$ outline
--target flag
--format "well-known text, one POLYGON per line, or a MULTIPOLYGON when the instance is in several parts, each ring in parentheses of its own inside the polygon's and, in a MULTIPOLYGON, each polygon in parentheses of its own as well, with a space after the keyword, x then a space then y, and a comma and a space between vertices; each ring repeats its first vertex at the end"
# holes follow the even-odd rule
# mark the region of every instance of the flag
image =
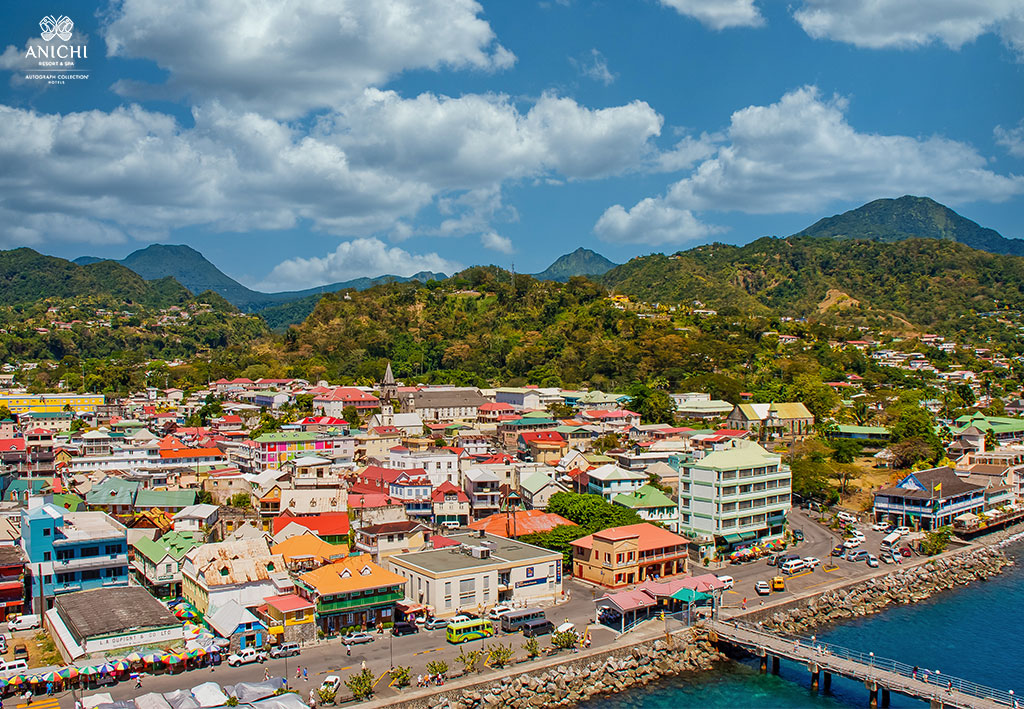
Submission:
POLYGON ((940 482, 935 485, 933 489, 935 491, 941 493, 942 489, 942 483, 940 482))

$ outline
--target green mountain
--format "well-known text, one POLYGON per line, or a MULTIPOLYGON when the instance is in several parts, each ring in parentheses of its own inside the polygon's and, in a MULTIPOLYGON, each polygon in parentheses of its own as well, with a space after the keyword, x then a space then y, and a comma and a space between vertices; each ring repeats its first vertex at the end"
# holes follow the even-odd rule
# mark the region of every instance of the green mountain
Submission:
POLYGON ((996 231, 981 226, 927 197, 904 196, 896 199, 879 199, 847 212, 822 219, 794 236, 809 236, 845 239, 868 239, 885 242, 895 242, 914 237, 954 241, 989 253, 1024 256, 1024 240, 1005 238, 996 231))
POLYGON ((29 248, 0 251, 0 305, 26 305, 50 298, 66 299, 87 296, 107 297, 130 304, 136 303, 153 307, 164 307, 183 304, 191 298, 189 292, 170 277, 148 281, 128 268, 111 261, 102 261, 81 265, 59 258, 41 254, 29 248))
POLYGON ((539 280, 550 280, 563 282, 574 276, 600 276, 617 265, 603 256, 589 249, 581 247, 568 254, 561 256, 546 269, 533 276, 539 280))
MULTIPOLYGON (((155 244, 133 252, 119 262, 146 279, 171 277, 195 295, 209 290, 217 293, 244 312, 261 314, 265 309, 274 308, 270 321, 279 326, 300 322, 311 312, 321 294, 347 289, 364 290, 380 283, 416 280, 422 281, 443 279, 447 276, 443 273, 421 272, 408 277, 386 275, 373 278, 365 277, 298 291, 266 293, 248 288, 225 274, 199 252, 185 245, 171 245, 155 244)), ((84 256, 76 259, 76 263, 90 264, 100 261, 94 257, 84 256)))
POLYGON ((989 311, 999 307, 1024 308, 1024 258, 990 254, 953 241, 911 238, 895 243, 856 239, 799 237, 763 238, 741 247, 718 244, 707 245, 669 256, 658 254, 636 258, 606 273, 601 282, 618 292, 647 302, 698 304, 721 311, 754 314, 779 314, 855 323, 857 318, 879 318, 925 328, 956 328, 958 318, 973 311, 989 311))

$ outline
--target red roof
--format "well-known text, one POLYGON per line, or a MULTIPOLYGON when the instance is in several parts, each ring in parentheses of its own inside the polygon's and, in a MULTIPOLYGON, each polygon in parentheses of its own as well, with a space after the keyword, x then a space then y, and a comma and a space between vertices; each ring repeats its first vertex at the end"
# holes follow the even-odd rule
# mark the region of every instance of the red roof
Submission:
POLYGON ((299 517, 284 513, 274 518, 272 522, 273 534, 277 534, 289 524, 293 522, 312 531, 322 537, 348 534, 350 528, 349 519, 347 512, 326 512, 316 515, 299 517))
POLYGON ((223 457, 223 453, 219 449, 215 448, 183 448, 171 450, 161 450, 160 453, 161 458, 166 459, 186 458, 195 457, 223 457))
POLYGON ((437 534, 431 536, 431 544, 433 548, 437 549, 456 546, 460 546, 460 542, 454 540, 437 534))
POLYGON ((25 451, 25 440, 22 438, 8 438, 6 439, 0 439, 0 452, 11 451, 25 451))
POLYGON ((222 423, 230 423, 232 424, 236 423, 241 424, 243 419, 238 415, 225 415, 220 418, 222 423))
POLYGON ((283 613, 288 612, 307 609, 315 607, 315 604, 296 594, 288 594, 286 595, 274 596, 265 598, 267 605, 275 608, 283 613))
POLYGON ((551 443, 564 444, 565 440, 560 434, 554 431, 537 431, 533 432, 524 432, 519 435, 521 439, 528 444, 533 442, 540 443, 551 443))
POLYGON ((671 546, 684 545, 689 542, 686 538, 649 523, 636 524, 610 528, 579 539, 572 542, 572 545, 587 549, 592 548, 594 537, 610 541, 617 541, 636 537, 639 551, 653 550, 671 546))
POLYGON ((326 394, 321 394, 316 397, 317 400, 339 401, 366 404, 379 404, 379 399, 375 396, 354 387, 339 387, 326 394))
POLYGON ((514 411, 515 409, 512 405, 503 403, 487 403, 478 407, 478 412, 510 411, 514 411))
POLYGON ((483 530, 495 536, 508 537, 516 537, 539 532, 547 532, 561 525, 577 526, 573 522, 559 515, 538 510, 521 510, 510 514, 506 513, 496 513, 482 519, 471 522, 468 526, 474 530, 483 530))
POLYGON ((348 422, 340 418, 328 416, 320 416, 318 417, 307 417, 297 422, 300 425, 315 425, 338 426, 343 426, 348 425, 348 422))
POLYGON ((388 494, 382 493, 366 493, 354 494, 350 493, 348 497, 348 505, 349 509, 365 508, 370 507, 378 507, 402 504, 388 494))
POLYGON ((503 465, 512 463, 516 460, 511 455, 504 453, 498 453, 478 462, 481 464, 488 465, 503 465))
POLYGON ((445 480, 432 491, 430 499, 434 502, 443 502, 446 494, 457 494, 457 502, 469 502, 468 496, 462 488, 460 488, 449 481, 445 480))

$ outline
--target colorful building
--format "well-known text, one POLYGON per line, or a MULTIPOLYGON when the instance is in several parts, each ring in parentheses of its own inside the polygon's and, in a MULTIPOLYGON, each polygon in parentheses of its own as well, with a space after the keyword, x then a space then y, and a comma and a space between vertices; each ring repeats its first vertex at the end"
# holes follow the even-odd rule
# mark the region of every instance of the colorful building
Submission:
POLYGON ((18 414, 30 412, 38 412, 42 413, 63 411, 67 407, 79 414, 96 412, 98 407, 103 406, 105 402, 104 394, 32 394, 22 393, 0 395, 0 405, 5 406, 14 414, 18 414))
POLYGON ((401 601, 405 594, 406 579, 375 564, 368 554, 359 554, 301 575, 296 580, 296 588, 298 595, 315 604, 318 627, 327 635, 333 635, 351 630, 373 629, 378 623, 389 625, 393 623, 395 602, 401 601))
POLYGON ((610 528, 579 539, 572 542, 574 576, 607 587, 619 587, 640 583, 646 580, 687 573, 688 539, 677 534, 648 523, 610 528))

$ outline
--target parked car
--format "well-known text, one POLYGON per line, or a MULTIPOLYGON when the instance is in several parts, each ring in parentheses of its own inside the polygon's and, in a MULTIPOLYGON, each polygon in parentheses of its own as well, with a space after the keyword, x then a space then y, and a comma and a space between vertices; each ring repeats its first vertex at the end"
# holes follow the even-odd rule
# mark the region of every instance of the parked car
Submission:
POLYGON ((0 653, 4 653, 7 651, 8 647, 7 639, 5 635, 0 634, 0 653))
POLYGON ((866 537, 860 530, 854 529, 849 532, 849 538, 857 539, 864 543, 866 537))
POLYGON ((762 580, 763 581, 757 581, 754 586, 755 590, 758 595, 769 595, 771 592, 771 588, 767 582, 762 580))
POLYGON ((551 633, 555 630, 552 622, 544 618, 540 618, 529 621, 522 626, 522 632, 524 636, 532 638, 551 633))
POLYGON ((872 525, 871 530, 878 532, 889 532, 891 529, 891 525, 887 522, 879 522, 872 525))
POLYGON ((366 632, 350 632, 343 636, 342 640, 343 644, 352 645, 369 643, 373 641, 375 637, 371 634, 366 632))
POLYGON ((842 556, 845 552, 845 547, 843 544, 839 544, 832 549, 831 554, 833 556, 842 556))
POLYGON ((899 552, 904 558, 910 557, 912 553, 910 548, 905 546, 900 549, 899 552))
POLYGON ((785 591, 785 579, 781 576, 776 576, 771 579, 771 590, 774 592, 780 592, 785 591))
POLYGON ((813 569, 820 565, 821 563, 820 559, 813 557, 804 557, 803 560, 807 568, 813 569))
POLYGON ((392 634, 395 636, 401 636, 418 633, 420 629, 415 624, 406 622, 396 622, 392 628, 392 634))
POLYGON ((14 645, 12 656, 15 660, 21 659, 26 660, 29 658, 29 652, 26 643, 19 643, 14 645))
POLYGON ((794 540, 799 541, 803 541, 805 537, 804 538, 804 533, 802 529, 793 529, 792 532, 794 540))
POLYGON ((861 545, 861 540, 854 538, 853 539, 849 539, 844 542, 843 545, 847 550, 852 550, 861 545))
POLYGON ((433 618, 426 621, 424 628, 429 631, 429 630, 442 629, 446 628, 448 624, 448 620, 437 618, 433 618))
POLYGON ((898 526, 893 531, 901 536, 905 536, 909 535, 911 531, 909 527, 903 526, 898 526))
POLYGON ((449 620, 450 623, 455 623, 473 619, 474 616, 469 615, 464 613, 459 613, 449 620))
POLYGON ((836 514, 836 517, 841 521, 850 524, 857 523, 857 518, 853 515, 844 511, 841 511, 836 514))
POLYGON ((341 685, 341 680, 339 676, 335 675, 327 675, 319 688, 321 692, 337 693, 341 685))
POLYGON ((488 613, 488 618, 495 620, 499 620, 501 616, 514 610, 510 607, 505 605, 498 605, 491 609, 488 613))
POLYGON ((735 582, 733 577, 726 575, 718 575, 717 579, 723 583, 724 589, 729 589, 733 588, 735 582))
POLYGON ((228 666, 236 667, 244 664, 248 664, 256 662, 262 663, 267 660, 267 656, 264 652, 256 650, 255 648, 246 648, 237 653, 229 655, 227 662, 228 666))
POLYGON ((869 553, 866 559, 866 562, 869 567, 876 568, 879 566, 879 558, 869 553))
POLYGON ((893 564, 894 560, 893 556, 889 553, 883 553, 879 555, 879 559, 882 563, 889 564, 893 564))
POLYGON ((8 621, 8 628, 12 631, 26 630, 41 627, 41 617, 37 614, 30 614, 28 615, 19 615, 8 621))
POLYGON ((848 561, 854 562, 865 561, 871 555, 867 550, 859 549, 861 550, 851 551, 846 557, 848 561))
POLYGON ((296 656, 300 654, 300 646, 296 643, 282 643, 279 645, 273 646, 269 652, 271 658, 279 658, 292 656, 296 656))

